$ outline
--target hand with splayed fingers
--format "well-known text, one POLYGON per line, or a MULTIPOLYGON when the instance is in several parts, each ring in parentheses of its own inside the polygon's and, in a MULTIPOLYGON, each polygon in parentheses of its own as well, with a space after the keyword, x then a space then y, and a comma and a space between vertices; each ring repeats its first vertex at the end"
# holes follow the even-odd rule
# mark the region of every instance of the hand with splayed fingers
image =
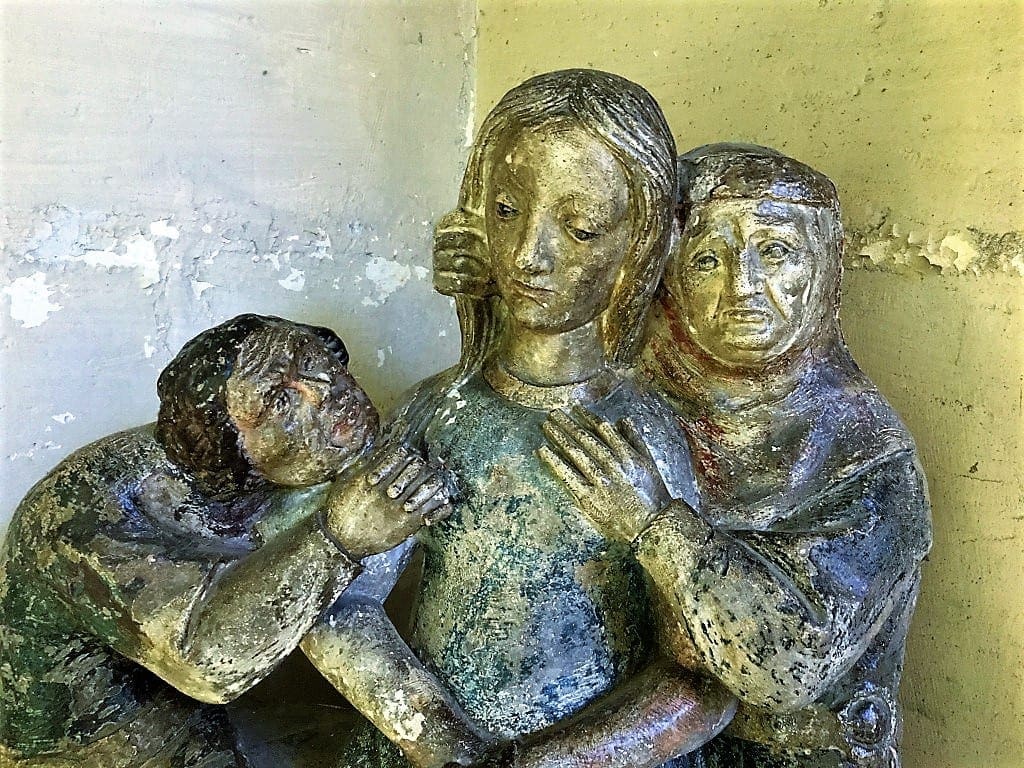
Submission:
POLYGON ((360 473, 343 481, 336 482, 329 495, 325 519, 326 529, 346 551, 358 558, 390 549, 399 544, 425 525, 430 525, 447 517, 452 511, 454 480, 442 466, 428 461, 406 444, 384 444, 371 456, 360 473))
POLYGON ((671 503, 672 499, 638 430, 630 419, 622 419, 614 425, 597 417, 582 407, 575 406, 568 412, 557 410, 552 412, 542 428, 549 444, 538 449, 538 455, 575 496, 583 512, 593 525, 609 539, 631 543, 657 515, 671 503))

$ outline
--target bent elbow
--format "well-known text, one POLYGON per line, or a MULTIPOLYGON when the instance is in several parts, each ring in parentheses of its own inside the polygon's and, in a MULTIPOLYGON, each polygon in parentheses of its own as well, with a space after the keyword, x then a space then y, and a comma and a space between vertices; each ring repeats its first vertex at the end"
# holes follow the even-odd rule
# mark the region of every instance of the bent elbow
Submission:
POLYGON ((253 687, 269 673, 270 669, 259 664, 257 660, 251 658, 247 663, 237 660, 198 658, 187 656, 177 656, 172 659, 163 659, 159 664, 146 665, 166 682, 181 692, 201 702, 219 705, 229 703, 253 687))

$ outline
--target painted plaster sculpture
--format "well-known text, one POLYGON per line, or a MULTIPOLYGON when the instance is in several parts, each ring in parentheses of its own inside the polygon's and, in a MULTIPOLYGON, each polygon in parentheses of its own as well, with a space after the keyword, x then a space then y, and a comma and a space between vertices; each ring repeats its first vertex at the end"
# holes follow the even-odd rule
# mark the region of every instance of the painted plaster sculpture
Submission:
POLYGON ((447 512, 447 496, 440 478, 417 457, 392 453, 366 458, 377 436, 377 412, 348 371, 346 349, 333 331, 246 314, 199 335, 166 367, 159 380, 160 416, 156 424, 112 435, 74 453, 31 490, 15 513, 0 560, 0 763, 6 766, 202 767, 245 766, 220 703, 233 698, 268 674, 359 571, 358 558, 395 546, 423 523, 447 512), (348 481, 324 484, 339 473, 348 481))
MULTIPOLYGON (((678 501, 662 508, 622 486, 612 500, 602 490, 607 478, 637 471, 644 458, 607 439, 609 425, 578 423, 572 433, 580 457, 558 444, 561 455, 553 463, 596 526, 610 537, 630 543, 654 587, 663 645, 681 664, 708 670, 740 698, 739 711, 724 734, 691 759, 709 768, 899 768, 900 717, 897 694, 908 627, 931 538, 927 492, 912 439, 887 402, 854 364, 837 323, 843 238, 837 192, 827 177, 792 159, 763 147, 725 144, 703 147, 680 158, 682 238, 666 269, 644 357, 644 370, 675 407, 692 449, 702 504, 699 512, 678 501)), ((656 468, 647 461, 649 482, 657 482, 656 468)))
POLYGON ((570 70, 535 77, 507 93, 482 124, 464 179, 459 209, 444 219, 436 240, 435 285, 455 295, 464 334, 460 365, 420 384, 391 426, 392 440, 405 441, 444 462, 458 480, 460 497, 449 519, 418 534, 425 560, 409 648, 380 606, 410 553, 398 550, 380 561, 378 577, 348 591, 302 643, 308 657, 374 724, 355 738, 345 765, 659 766, 697 747, 720 730, 734 711, 734 700, 722 687, 659 656, 645 576, 628 545, 594 530, 581 508, 540 457, 559 420, 546 427, 549 414, 574 405, 614 422, 628 415, 634 428, 624 437, 650 458, 662 474, 651 486, 695 506, 698 502, 685 437, 665 403, 624 376, 640 344, 649 303, 669 250, 676 183, 674 143, 660 110, 647 91, 619 77, 588 70, 570 70))

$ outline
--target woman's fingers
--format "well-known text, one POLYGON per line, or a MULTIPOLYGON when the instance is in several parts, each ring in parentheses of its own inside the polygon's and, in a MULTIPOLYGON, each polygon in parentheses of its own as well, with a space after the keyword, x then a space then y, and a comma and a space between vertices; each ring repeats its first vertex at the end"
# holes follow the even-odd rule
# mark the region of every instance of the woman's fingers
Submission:
POLYGON ((442 492, 431 497, 416 510, 424 525, 428 526, 436 523, 449 517, 453 510, 453 506, 450 502, 446 493, 442 492))
POLYGON ((569 460, 583 477, 592 484, 606 486, 610 481, 608 474, 592 456, 580 445, 575 436, 565 427, 560 419, 554 418, 557 412, 553 412, 551 417, 542 425, 542 430, 549 441, 556 447, 563 457, 569 460))
MULTIPOLYGON (((623 461, 619 456, 616 449, 610 446, 607 439, 597 431, 600 421, 581 409, 574 409, 572 416, 559 411, 553 411, 549 418, 573 438, 610 479, 621 474, 623 461)), ((622 443, 621 436, 617 442, 622 443)))
POLYGON ((572 408, 572 415, 580 422, 588 427, 611 451, 620 464, 633 460, 636 452, 611 423, 597 416, 581 406, 577 405, 572 408))
POLYGON ((412 458, 410 451, 404 444, 384 445, 373 458, 366 476, 367 482, 371 485, 377 485, 383 482, 390 482, 402 471, 412 458))
POLYGON ((385 492, 388 497, 403 502, 407 493, 414 490, 432 474, 424 461, 417 457, 412 457, 408 463, 388 485, 385 492))
POLYGON ((592 487, 583 476, 569 463, 547 446, 543 446, 536 450, 538 457, 551 469, 552 473, 568 487, 570 492, 578 498, 584 497, 592 487))
POLYGON ((415 512, 430 499, 441 494, 447 497, 443 484, 433 471, 428 469, 426 476, 415 488, 412 483, 406 490, 403 506, 407 512, 415 512))
POLYGON ((434 263, 435 271, 452 273, 481 278, 485 277, 489 272, 489 267, 481 258, 464 248, 453 248, 435 252, 435 258, 434 263))

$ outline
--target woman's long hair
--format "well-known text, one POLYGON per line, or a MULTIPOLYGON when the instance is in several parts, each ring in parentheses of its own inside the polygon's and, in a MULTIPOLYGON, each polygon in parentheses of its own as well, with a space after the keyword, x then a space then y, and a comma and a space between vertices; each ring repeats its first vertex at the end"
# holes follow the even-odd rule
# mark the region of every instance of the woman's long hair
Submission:
MULTIPOLYGON (((458 212, 467 220, 479 222, 480 237, 486 237, 483 225, 490 174, 495 154, 503 138, 555 124, 575 126, 593 134, 615 155, 625 171, 630 189, 631 214, 637 225, 601 323, 607 359, 614 367, 627 367, 633 363, 643 338, 644 319, 671 245, 676 186, 675 142, 663 114, 655 99, 642 87, 622 77, 596 70, 572 69, 537 75, 509 91, 484 119, 470 155, 460 191, 458 212)), ((407 429, 415 436, 422 437, 422 430, 447 393, 481 368, 501 340, 506 310, 500 297, 455 296, 462 337, 462 353, 459 363, 435 389, 436 399, 429 397, 404 415, 407 429)))

